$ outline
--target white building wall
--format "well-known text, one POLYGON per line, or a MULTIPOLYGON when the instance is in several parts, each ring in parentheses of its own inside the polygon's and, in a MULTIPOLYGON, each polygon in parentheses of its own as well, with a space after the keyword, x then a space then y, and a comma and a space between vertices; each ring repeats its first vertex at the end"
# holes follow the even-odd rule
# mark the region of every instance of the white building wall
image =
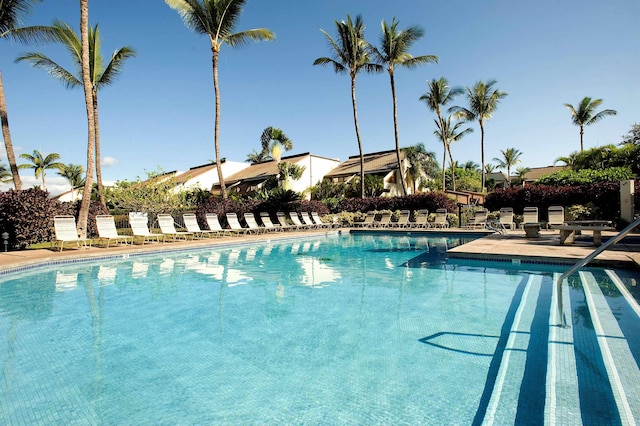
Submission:
POLYGON ((309 155, 294 164, 305 167, 305 170, 301 178, 295 181, 291 181, 290 186, 292 190, 304 194, 306 199, 310 199, 311 195, 307 191, 305 194, 304 192, 318 183, 323 179, 325 175, 335 168, 340 165, 340 161, 336 159, 331 159, 309 155))

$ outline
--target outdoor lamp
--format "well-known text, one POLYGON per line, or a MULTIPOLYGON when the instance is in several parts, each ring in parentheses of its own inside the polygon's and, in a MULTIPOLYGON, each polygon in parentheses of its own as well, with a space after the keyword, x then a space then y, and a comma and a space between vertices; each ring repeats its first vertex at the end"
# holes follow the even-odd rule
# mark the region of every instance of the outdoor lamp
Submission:
POLYGON ((9 235, 7 232, 3 232, 1 235, 1 236, 3 240, 4 247, 4 251, 7 252, 9 235))

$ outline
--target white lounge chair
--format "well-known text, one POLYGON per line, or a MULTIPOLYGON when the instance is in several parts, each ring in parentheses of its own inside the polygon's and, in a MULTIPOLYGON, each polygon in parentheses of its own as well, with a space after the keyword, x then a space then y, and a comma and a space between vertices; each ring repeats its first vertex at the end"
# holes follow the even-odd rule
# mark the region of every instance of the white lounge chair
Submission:
POLYGON ((290 213, 289 211, 289 216, 292 222, 297 229, 307 229, 310 227, 309 226, 301 222, 297 212, 293 211, 291 211, 290 213))
POLYGON ((331 228, 335 225, 334 224, 328 223, 323 222, 321 218, 320 217, 318 212, 311 212, 310 215, 316 224, 320 225, 323 227, 327 228, 331 228))
POLYGON ((257 222, 254 214, 253 213, 245 212, 243 215, 248 228, 250 231, 248 232, 253 232, 257 234, 266 232, 268 230, 264 227, 260 226, 257 222))
POLYGON ((143 244, 148 241, 164 242, 164 236, 165 235, 151 232, 148 227, 148 220, 146 215, 139 215, 130 213, 129 220, 130 225, 133 233, 134 239, 139 239, 143 244))
POLYGON ((548 216, 547 229, 556 226, 560 226, 565 224, 564 212, 564 208, 561 206, 548 206, 548 216))
POLYGON ((73 216, 64 215, 60 216, 55 216, 54 221, 55 241, 52 242, 52 249, 54 245, 59 246, 59 250, 61 252, 65 243, 75 243, 78 248, 79 248, 81 244, 86 248, 91 247, 91 239, 80 238, 77 231, 75 217, 73 216))
POLYGON ((428 221, 429 214, 428 209, 421 209, 416 211, 414 215, 414 222, 409 222, 409 227, 416 228, 426 228, 430 227, 430 223, 428 221))
POLYGON ((435 219, 431 226, 439 228, 448 228, 449 224, 447 219, 448 215, 448 211, 444 208, 441 208, 436 210, 435 215, 435 219))
POLYGON ((309 228, 314 229, 320 228, 324 228, 324 224, 314 222, 312 218, 311 217, 309 212, 302 212, 301 211, 300 216, 304 224, 308 225, 309 228))
POLYGON ((200 238, 215 237, 219 235, 219 232, 211 230, 204 230, 200 228, 196 215, 192 213, 183 214, 183 219, 185 227, 187 231, 193 233, 194 238, 200 238))
POLYGON ((250 230, 248 228, 244 228, 240 223, 238 219, 238 217, 236 213, 226 213, 226 216, 227 222, 229 226, 230 231, 238 234, 242 234, 246 235, 250 230))
POLYGON ((376 214, 374 213, 369 212, 365 217, 364 221, 356 222, 354 222, 353 226, 356 227, 370 227, 374 226, 376 214))
POLYGON ((134 236, 118 234, 113 215, 96 215, 96 223, 99 236, 97 239, 99 243, 106 243, 106 247, 107 249, 112 241, 116 244, 121 243, 127 244, 133 243, 134 236))
POLYGON ((486 209, 482 209, 474 212, 473 218, 467 223, 466 227, 472 229, 481 228, 485 228, 487 224, 487 219, 488 213, 486 209))
POLYGON ((264 227, 269 230, 278 232, 279 231, 283 231, 283 230, 282 226, 274 224, 268 212, 261 212, 260 215, 260 219, 264 227))
POLYGON ((181 240, 193 239, 195 235, 191 232, 185 231, 178 231, 176 230, 173 217, 169 214, 158 214, 157 218, 161 231, 165 236, 175 240, 181 240))
POLYGON ((409 210, 401 210, 401 212, 398 220, 396 223, 392 223, 392 226, 403 228, 409 227, 411 223, 410 220, 411 211, 409 210))
POLYGON ((509 207, 502 207, 499 212, 499 221, 503 228, 508 228, 512 230, 515 229, 513 208, 509 207))
POLYGON ((222 227, 219 221, 217 214, 213 213, 206 213, 205 218, 210 231, 215 232, 223 236, 226 235, 239 235, 239 233, 234 233, 229 230, 222 227))
POLYGON ((287 215, 283 212, 277 212, 276 214, 276 218, 283 230, 293 230, 297 229, 297 226, 289 224, 287 220, 287 215))
POLYGON ((521 228, 524 228, 524 224, 527 223, 537 223, 539 222, 538 217, 538 208, 536 207, 525 207, 523 210, 523 220, 521 224, 520 225, 521 228))
POLYGON ((376 222, 374 222, 374 226, 379 227, 390 227, 391 225, 391 216, 393 216, 389 213, 382 213, 381 216, 380 220, 376 222))

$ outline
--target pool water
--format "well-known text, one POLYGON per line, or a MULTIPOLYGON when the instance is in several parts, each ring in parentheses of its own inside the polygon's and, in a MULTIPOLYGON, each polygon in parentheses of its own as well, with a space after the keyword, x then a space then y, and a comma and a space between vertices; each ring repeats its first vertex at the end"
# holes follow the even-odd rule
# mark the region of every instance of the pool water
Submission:
MULTIPOLYGON (((478 424, 506 419, 524 424, 548 423, 548 364, 553 282, 555 267, 513 269, 507 264, 446 260, 446 248, 465 242, 465 238, 373 235, 333 236, 132 257, 124 259, 41 268, 0 278, 0 423, 5 424, 417 424, 478 424), (525 322, 530 315, 530 331, 513 335, 513 328, 525 322), (511 346, 526 335, 528 346, 521 352, 511 346), (536 300, 529 310, 520 307, 528 300, 536 300)), ((581 409, 583 423, 620 423, 619 409, 606 381, 587 380, 603 399, 581 409)), ((575 335, 584 336, 584 348, 594 346, 594 332, 583 316, 583 305, 573 301, 575 335)), ((605 367, 578 360, 578 377, 601 376, 605 367)), ((591 394, 584 381, 575 385, 577 396, 591 394)), ((633 313, 620 307, 616 314, 628 322, 633 313)), ((632 323, 626 333, 639 331, 632 323)))

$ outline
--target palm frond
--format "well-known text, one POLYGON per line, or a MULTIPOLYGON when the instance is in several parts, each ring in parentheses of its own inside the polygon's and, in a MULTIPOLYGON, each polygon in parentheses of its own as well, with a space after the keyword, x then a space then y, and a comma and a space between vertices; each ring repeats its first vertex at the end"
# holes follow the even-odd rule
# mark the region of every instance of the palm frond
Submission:
POLYGON ((48 57, 40 53, 34 52, 29 52, 17 57, 14 62, 28 62, 35 68, 42 69, 54 78, 62 82, 66 89, 82 86, 82 82, 63 67, 48 57))

